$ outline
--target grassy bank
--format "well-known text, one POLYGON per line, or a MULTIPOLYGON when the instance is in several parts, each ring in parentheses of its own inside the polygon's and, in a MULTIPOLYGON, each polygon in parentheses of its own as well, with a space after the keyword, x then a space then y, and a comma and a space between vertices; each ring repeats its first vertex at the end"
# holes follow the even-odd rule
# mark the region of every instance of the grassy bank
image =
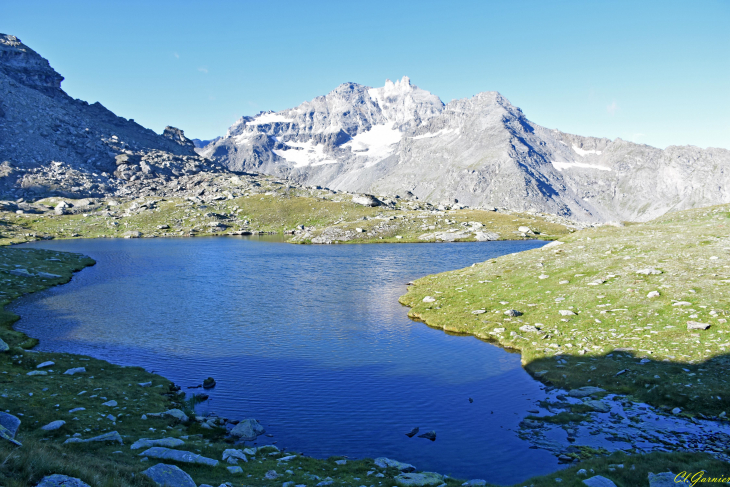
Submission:
POLYGON ((471 334, 520 351, 525 368, 542 381, 567 389, 592 385, 670 410, 680 407, 682 414, 722 417, 730 408, 730 387, 725 371, 730 362, 727 351, 730 345, 727 288, 730 283, 730 206, 719 206, 669 214, 652 222, 620 228, 608 226, 589 229, 561 238, 562 246, 555 243, 540 249, 505 256, 464 269, 422 278, 400 300, 412 308, 409 316, 446 331, 471 334), (701 323, 708 329, 688 329, 688 324, 701 323), (517 317, 504 314, 515 309, 517 317))
POLYGON ((292 243, 362 243, 496 240, 532 238, 554 239, 567 234, 575 228, 569 221, 549 215, 468 209, 440 210, 408 201, 397 201, 388 206, 366 207, 352 202, 352 195, 315 191, 277 189, 277 185, 264 193, 236 195, 217 199, 144 197, 132 199, 115 198, 78 200, 55 198, 42 199, 32 204, 32 211, 0 211, 0 244, 48 238, 149 237, 272 233, 287 234, 292 243), (66 206, 60 215, 53 210, 61 203, 66 206), (530 228, 529 232, 519 231, 520 226, 530 228))

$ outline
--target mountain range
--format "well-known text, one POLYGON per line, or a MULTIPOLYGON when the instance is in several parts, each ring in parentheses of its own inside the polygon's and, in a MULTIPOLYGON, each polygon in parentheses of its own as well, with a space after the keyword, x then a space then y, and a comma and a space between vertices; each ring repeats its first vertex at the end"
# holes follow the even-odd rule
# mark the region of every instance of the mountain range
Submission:
POLYGON ((290 109, 239 118, 224 135, 197 149, 199 153, 235 171, 257 172, 290 178, 302 184, 319 185, 337 190, 416 197, 434 203, 544 211, 584 221, 647 220, 670 211, 730 201, 730 151, 723 149, 702 149, 691 146, 671 146, 664 150, 623 140, 574 135, 536 125, 498 92, 486 92, 445 104, 435 95, 412 84, 407 77, 395 82, 387 80, 384 87, 373 88, 354 83, 341 84, 334 91, 290 109))
POLYGON ((167 127, 161 135, 114 114, 97 102, 92 104, 71 98, 60 88, 63 77, 50 66, 49 62, 12 35, 0 34, 0 197, 16 199, 57 195, 83 197, 129 192, 130 186, 151 194, 163 187, 172 192, 181 186, 177 178, 202 173, 257 173, 287 178, 294 184, 325 187, 332 190, 402 197, 447 206, 498 207, 555 214, 584 222, 643 221, 673 210, 730 202, 730 150, 673 145, 664 150, 623 140, 578 136, 539 126, 497 92, 486 92, 445 104, 435 95, 412 84, 407 77, 378 88, 345 82, 328 94, 285 110, 241 117, 223 135, 212 140, 189 140, 179 128, 167 127))

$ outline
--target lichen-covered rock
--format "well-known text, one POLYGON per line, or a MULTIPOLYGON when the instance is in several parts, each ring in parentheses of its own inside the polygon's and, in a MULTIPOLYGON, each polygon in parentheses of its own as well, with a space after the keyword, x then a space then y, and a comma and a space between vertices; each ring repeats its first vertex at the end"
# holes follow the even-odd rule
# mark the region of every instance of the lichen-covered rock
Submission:
POLYGON ((207 457, 187 451, 177 450, 161 447, 152 447, 139 454, 145 457, 161 459, 166 459, 186 463, 191 463, 214 466, 218 465, 219 461, 207 457))
POLYGON ((42 479, 40 483, 38 483, 36 487, 91 487, 86 483, 77 478, 72 477, 64 475, 56 474, 52 474, 54 475, 47 476, 42 479))
POLYGON ((158 446, 163 447, 172 448, 184 445, 185 443, 184 441, 178 438, 144 439, 146 438, 142 438, 133 443, 130 448, 133 450, 143 448, 148 448, 158 446))
POLYGON ((156 483, 159 487, 197 487, 191 476, 176 466, 159 463, 141 472, 141 474, 146 476, 156 483))
POLYGON ((442 484, 444 480, 443 476, 434 472, 422 472, 420 473, 403 473, 395 477, 397 484, 404 487, 410 487, 433 486, 442 484))

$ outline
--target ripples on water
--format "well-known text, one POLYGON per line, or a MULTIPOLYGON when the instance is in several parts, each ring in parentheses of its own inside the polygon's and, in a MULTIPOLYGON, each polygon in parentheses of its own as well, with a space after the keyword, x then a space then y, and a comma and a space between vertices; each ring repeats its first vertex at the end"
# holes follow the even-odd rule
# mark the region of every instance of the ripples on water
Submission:
POLYGON ((229 418, 256 417, 275 436, 265 440, 312 456, 389 457, 415 464, 419 468, 466 478, 483 478, 496 483, 512 483, 556 469, 556 459, 546 451, 532 449, 512 431, 536 401, 546 396, 539 384, 520 368, 520 357, 471 337, 452 336, 407 319, 407 309, 398 303, 408 281, 433 273, 460 268, 498 256, 541 246, 542 241, 509 242, 300 246, 264 238, 112 239, 41 242, 25 245, 88 254, 98 263, 76 275, 71 283, 22 298, 11 309, 22 317, 15 327, 40 340, 39 350, 75 352, 126 365, 140 365, 186 387, 212 375, 218 384, 200 411, 212 411, 229 418), (415 426, 438 433, 436 442, 404 436, 415 426))

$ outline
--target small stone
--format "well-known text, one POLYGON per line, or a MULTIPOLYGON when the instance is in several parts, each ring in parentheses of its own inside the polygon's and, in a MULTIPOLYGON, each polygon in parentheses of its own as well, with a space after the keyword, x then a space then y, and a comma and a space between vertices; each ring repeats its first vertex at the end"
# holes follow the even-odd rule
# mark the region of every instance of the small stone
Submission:
POLYGON ((55 365, 56 364, 52 361, 46 361, 36 366, 37 369, 43 368, 55 365))
POLYGON ((691 306, 692 304, 691 302, 683 301, 673 302, 672 306, 691 306))
POLYGON ((658 270, 654 268, 645 268, 647 269, 643 269, 636 271, 636 274, 649 275, 657 275, 662 274, 662 271, 658 270))
POLYGON ((187 451, 177 450, 161 447, 153 447, 139 454, 142 456, 153 458, 172 460, 177 462, 199 464, 211 466, 217 466, 219 462, 217 460, 205 457, 204 456, 187 451))
POLYGON ((576 313, 570 310, 559 310, 559 314, 562 316, 575 316, 576 314, 576 313))
POLYGON ((67 370, 62 374, 67 375, 73 375, 81 373, 85 373, 86 371, 85 367, 79 367, 75 368, 72 368, 67 370))
POLYGON ((150 387, 152 384, 151 380, 150 382, 137 383, 141 387, 150 387))
POLYGON ((9 351, 10 349, 9 345, 4 341, 5 340, 0 339, 0 353, 9 351))
POLYGON ((671 412, 676 415, 680 414, 682 410, 679 407, 675 407, 671 412))
POLYGON ((521 325, 519 329, 520 331, 528 333, 536 333, 540 331, 539 329, 532 325, 521 325))
POLYGON ((112 400, 102 403, 102 406, 112 407, 116 407, 118 405, 117 401, 113 400, 112 400))
POLYGON ((47 431, 52 431, 57 430, 66 424, 67 423, 63 420, 57 420, 49 423, 41 427, 42 430, 47 431))
POLYGON ((422 300, 422 302, 431 303, 431 302, 435 302, 436 300, 434 297, 430 296, 425 296, 422 300))
POLYGON ((176 409, 171 409, 164 412, 163 415, 172 417, 182 422, 187 422, 189 419, 187 415, 182 411, 182 410, 174 408, 176 409))
POLYGON ((216 381, 211 377, 209 377, 203 381, 203 388, 205 389, 209 389, 215 387, 216 383, 216 381))
POLYGON ((678 476, 670 471, 656 474, 650 472, 648 475, 649 487, 662 487, 689 486, 693 485, 690 481, 678 476))
POLYGON ((462 486, 485 486, 486 484, 486 480, 480 479, 473 479, 463 483, 462 486))
POLYGON ((188 474, 176 466, 160 463, 143 471, 141 474, 146 476, 162 487, 196 487, 196 484, 188 474))
POLYGON ((82 407, 77 407, 79 408, 74 408, 70 410, 69 409, 69 413, 73 413, 81 411, 85 411, 86 409, 82 407))
POLYGON ((267 471, 264 477, 267 480, 273 480, 280 476, 279 475, 275 470, 271 470, 267 471))
POLYGON ((523 313, 519 311, 512 309, 505 311, 504 314, 511 317, 517 317, 522 315, 523 313))
POLYGON ((568 393, 569 396, 579 398, 590 396, 601 392, 605 392, 605 390, 597 387, 591 386, 586 386, 571 390, 568 393))
POLYGON ((28 376, 43 376, 48 374, 48 372, 47 371, 35 370, 27 373, 25 374, 28 376))
POLYGON ((661 294, 657 291, 652 291, 647 294, 647 298, 653 298, 661 296, 659 295, 661 294))
POLYGON ((241 474, 243 473, 243 469, 239 466, 228 466, 227 469, 231 474, 241 474))
POLYGON ((244 462, 249 462, 244 451, 237 449, 225 449, 222 455, 222 460, 230 464, 237 464, 240 459, 244 462))

